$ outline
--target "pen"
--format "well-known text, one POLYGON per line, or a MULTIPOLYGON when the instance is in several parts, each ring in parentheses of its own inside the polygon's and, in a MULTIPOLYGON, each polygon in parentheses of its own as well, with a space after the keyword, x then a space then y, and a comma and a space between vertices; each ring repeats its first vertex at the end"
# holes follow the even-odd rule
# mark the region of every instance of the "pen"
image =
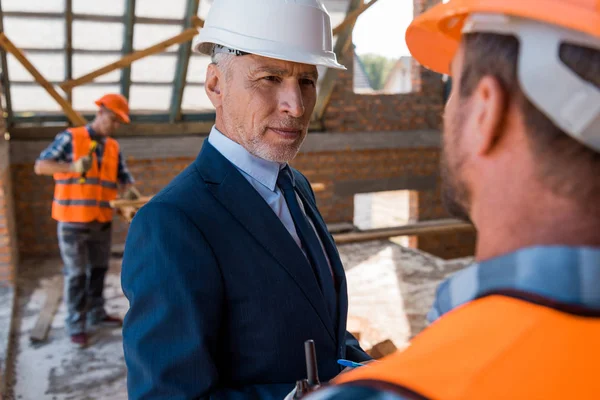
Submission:
POLYGON ((355 368, 360 367, 366 365, 364 364, 358 363, 343 359, 339 359, 338 361, 337 359, 337 363, 345 367, 355 368))

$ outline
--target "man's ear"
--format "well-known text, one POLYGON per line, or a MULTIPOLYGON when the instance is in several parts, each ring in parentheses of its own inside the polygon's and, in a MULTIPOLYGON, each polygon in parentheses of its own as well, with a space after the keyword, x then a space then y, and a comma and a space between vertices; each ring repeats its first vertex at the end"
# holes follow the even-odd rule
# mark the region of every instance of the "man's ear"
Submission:
POLYGON ((477 134, 474 145, 477 153, 481 155, 487 154, 492 151, 500 139, 504 131, 505 116, 507 104, 507 94, 497 78, 489 75, 483 77, 478 84, 472 96, 473 115, 475 119, 477 134))
POLYGON ((205 83, 205 90, 214 107, 219 108, 222 104, 222 96, 221 85, 224 77, 218 67, 214 64, 210 64, 208 67, 207 72, 205 83))

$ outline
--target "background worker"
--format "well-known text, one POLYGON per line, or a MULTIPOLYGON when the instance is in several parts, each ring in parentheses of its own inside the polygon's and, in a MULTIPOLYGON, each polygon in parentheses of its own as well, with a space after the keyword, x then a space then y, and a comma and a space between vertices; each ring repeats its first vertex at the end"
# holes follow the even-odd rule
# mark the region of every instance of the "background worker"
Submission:
POLYGON ((346 330, 348 305, 345 273, 334 242, 316 206, 315 197, 307 178, 290 166, 305 138, 316 101, 317 65, 340 68, 333 51, 330 18, 320 0, 289 1, 283 0, 242 1, 220 0, 213 3, 194 49, 213 58, 207 70, 205 90, 215 108, 217 121, 196 160, 137 213, 129 230, 122 267, 122 287, 131 304, 123 326, 124 350, 128 371, 128 393, 131 400, 170 399, 283 399, 306 374, 304 341, 314 339, 318 357, 320 378, 324 382, 340 374, 339 357, 361 362, 371 359, 346 330))
POLYGON ((414 339, 408 349, 388 357, 377 364, 359 368, 336 379, 338 385, 308 397, 312 400, 357 398, 366 399, 597 399, 600 389, 595 366, 600 356, 600 145, 600 2, 596 0, 450 0, 416 17, 405 35, 411 54, 424 66, 453 76, 451 95, 445 110, 442 166, 445 202, 454 215, 472 220, 478 231, 475 265, 458 273, 440 286, 431 316, 436 321, 414 339))
POLYGON ((52 175, 55 180, 55 190, 52 208, 52 217, 58 222, 57 231, 61 256, 64 264, 65 286, 64 296, 67 307, 66 328, 74 344, 83 348, 87 343, 86 321, 89 326, 104 325, 118 327, 122 325, 121 319, 105 313, 103 292, 105 276, 109 265, 113 211, 109 203, 117 197, 119 183, 122 191, 131 191, 134 180, 127 168, 117 141, 111 137, 122 123, 129 123, 129 107, 126 99, 119 94, 107 94, 95 102, 99 108, 93 121, 88 125, 69 129, 57 135, 54 141, 40 155, 35 164, 35 173, 39 175, 52 175), (97 143, 96 149, 90 152, 93 141, 97 143))

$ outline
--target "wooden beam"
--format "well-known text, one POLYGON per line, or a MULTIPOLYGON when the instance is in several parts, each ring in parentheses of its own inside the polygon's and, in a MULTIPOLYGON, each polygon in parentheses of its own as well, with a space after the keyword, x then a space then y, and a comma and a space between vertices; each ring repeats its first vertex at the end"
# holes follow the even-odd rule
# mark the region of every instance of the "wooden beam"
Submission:
MULTIPOLYGON (((72 50, 73 54, 82 55, 122 55, 122 50, 106 49, 81 49, 73 48, 72 50)), ((32 54, 62 54, 67 50, 64 48, 48 48, 26 47, 22 47, 21 50, 22 52, 32 54)), ((154 55, 156 56, 172 56, 178 53, 176 52, 178 51, 171 50, 160 53, 154 55)))
MULTIPOLYGON (((72 39, 73 19, 72 4, 73 0, 65 0, 65 78, 63 78, 67 81, 72 79, 72 66, 73 56, 72 39)), ((66 91, 67 101, 72 104, 72 90, 66 91)))
MULTIPOLYGON (((175 135, 187 136, 194 135, 208 135, 214 123, 214 119, 209 121, 181 122, 174 124, 137 122, 121 126, 118 131, 114 134, 114 138, 133 137, 172 136, 175 135)), ((30 125, 16 125, 11 130, 11 139, 18 140, 43 140, 52 139, 56 134, 65 130, 67 126, 63 124, 50 126, 30 125)))
MULTIPOLYGON (((124 16, 124 23, 125 25, 122 52, 122 57, 133 52, 133 46, 134 24, 135 14, 136 0, 127 0, 126 10, 124 16)), ((120 83, 121 89, 121 93, 125 98, 129 99, 130 95, 131 79, 131 67, 127 66, 121 70, 121 79, 120 83)))
MULTIPOLYGON (((173 84, 173 82, 162 81, 158 82, 154 81, 132 81, 132 85, 145 86, 156 86, 161 87, 166 86, 171 87, 173 84)), ((92 86, 118 86, 121 81, 95 81, 87 84, 87 85, 92 86)), ((39 85, 34 81, 12 80, 11 83, 12 85, 21 86, 32 86, 39 85)), ((186 85, 197 87, 203 87, 205 83, 199 82, 191 82, 186 85)), ((49 81, 53 85, 60 85, 63 81, 49 81)))
POLYGON ((173 37, 142 50, 137 51, 126 56, 117 61, 89 73, 79 78, 65 82, 60 85, 63 90, 67 90, 74 87, 90 82, 101 76, 111 72, 128 66, 135 61, 153 54, 159 53, 171 46, 177 44, 192 40, 193 38, 198 32, 195 28, 190 28, 173 37))
MULTIPOLYGON (((13 11, 5 12, 5 15, 9 17, 19 18, 54 19, 64 19, 64 14, 59 12, 35 12, 13 11)), ((74 20, 96 22, 119 23, 123 23, 123 17, 119 16, 88 14, 75 13, 73 16, 74 20)), ((168 25, 175 25, 179 26, 183 24, 184 20, 183 19, 163 18, 141 17, 135 17, 135 23, 145 24, 168 25)))
MULTIPOLYGON (((2 74, 1 79, 2 91, 4 92, 5 100, 6 104, 5 105, 4 115, 6 122, 7 127, 10 127, 12 124, 12 105, 10 85, 9 74, 7 60, 7 51, 2 51, 0 55, 1 59, 0 61, 1 63, 2 74)), ((4 33, 3 21, 4 23, 4 15, 0 1, 0 33, 4 33)))
POLYGON ((62 299, 63 291, 63 280, 62 276, 56 276, 47 284, 46 284, 44 289, 46 297, 43 307, 39 315, 35 325, 31 331, 30 336, 30 340, 33 342, 42 342, 46 341, 48 333, 52 324, 53 319, 62 299))
MULTIPOLYGON (((319 89, 319 93, 312 117, 313 120, 321 121, 332 94, 335 87, 338 71, 337 69, 327 68, 319 89)), ((351 42, 352 31, 356 20, 354 20, 350 23, 349 23, 339 32, 334 50, 340 64, 351 42)), ((361 0, 350 0, 347 16, 358 10, 362 3, 361 0)))
POLYGON ((77 126, 83 125, 87 122, 81 115, 74 110, 69 102, 65 100, 29 61, 25 56, 8 38, 4 33, 0 33, 0 44, 6 51, 11 53, 46 91, 47 91, 61 107, 63 111, 72 123, 77 126))
POLYGON ((392 228, 375 229, 358 232, 345 233, 333 235, 334 239, 337 244, 341 244, 362 242, 378 240, 383 240, 398 236, 409 236, 436 233, 443 233, 467 231, 474 231, 473 225, 454 219, 443 219, 439 220, 425 221, 392 228))
MULTIPOLYGON (((181 108, 184 91, 186 84, 189 62, 192 51, 191 47, 192 45, 191 40, 180 44, 179 53, 175 73, 170 108, 170 122, 175 122, 181 120, 181 108)), ((193 17, 197 16, 200 0, 187 0, 186 13, 186 21, 184 27, 186 29, 193 27, 194 23, 193 17)))
POLYGON ((198 28, 199 29, 203 28, 204 26, 205 21, 196 15, 194 15, 191 20, 194 27, 198 28))
POLYGON ((336 36, 350 25, 355 24, 359 16, 375 4, 379 0, 372 0, 366 4, 363 3, 360 7, 349 13, 345 19, 339 25, 333 29, 333 36, 336 36))

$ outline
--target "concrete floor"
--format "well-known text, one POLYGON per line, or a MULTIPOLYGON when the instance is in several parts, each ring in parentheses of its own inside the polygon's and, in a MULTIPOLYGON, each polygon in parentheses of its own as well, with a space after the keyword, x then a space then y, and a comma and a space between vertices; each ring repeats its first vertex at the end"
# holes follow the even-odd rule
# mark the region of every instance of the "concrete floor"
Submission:
MULTIPOLYGON (((29 334, 36 322, 39 313, 44 304, 45 296, 42 287, 55 276, 60 274, 61 260, 47 260, 42 262, 28 262, 21 266, 19 284, 17 323, 16 357, 14 367, 14 398, 26 400, 126 400, 126 369, 124 363, 121 330, 104 329, 93 332, 89 348, 81 350, 73 347, 64 329, 65 306, 62 302, 53 321, 47 343, 36 345, 30 343, 29 334)), ((111 313, 124 316, 128 306, 120 288, 120 260, 113 260, 106 282, 105 295, 107 302, 107 310, 111 313)))
MULTIPOLYGON (((28 400, 117 400, 126 399, 126 369, 124 363, 121 330, 103 330, 95 332, 92 337, 93 343, 89 348, 82 350, 72 347, 64 330, 65 307, 62 303, 54 319, 47 344, 39 345, 30 344, 29 334, 46 299, 42 287, 60 272, 60 260, 55 259, 36 262, 26 262, 20 271, 16 326, 17 333, 14 366, 15 375, 14 398, 28 400)), ((431 303, 434 291, 440 279, 470 263, 470 259, 458 260, 447 262, 419 251, 402 247, 392 241, 373 242, 340 246, 340 253, 347 270, 350 302, 349 330, 360 330, 363 347, 367 348, 380 341, 391 338, 399 348, 403 348, 408 339, 425 327, 425 315, 431 303)), ((113 259, 106 283, 105 295, 108 312, 124 316, 128 306, 120 287, 120 259, 113 259)))

